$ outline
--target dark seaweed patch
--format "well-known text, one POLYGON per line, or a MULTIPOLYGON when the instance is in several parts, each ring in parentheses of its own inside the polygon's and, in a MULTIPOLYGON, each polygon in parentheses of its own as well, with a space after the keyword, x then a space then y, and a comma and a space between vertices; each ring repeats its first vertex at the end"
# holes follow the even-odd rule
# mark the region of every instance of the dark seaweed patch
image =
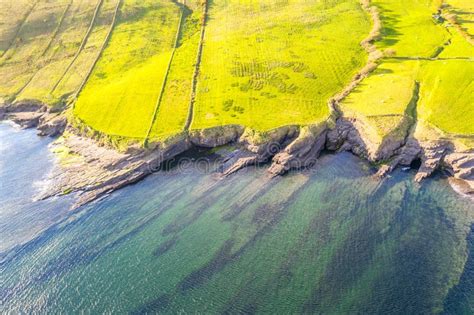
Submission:
POLYGON ((158 257, 164 254, 170 250, 172 248, 173 248, 176 243, 178 239, 177 236, 166 241, 156 248, 153 252, 153 256, 158 257))
POLYGON ((136 310, 131 312, 130 314, 136 315, 145 314, 151 314, 156 313, 162 311, 167 308, 170 303, 170 298, 168 294, 164 294, 157 297, 157 298, 150 301, 140 307, 136 310))

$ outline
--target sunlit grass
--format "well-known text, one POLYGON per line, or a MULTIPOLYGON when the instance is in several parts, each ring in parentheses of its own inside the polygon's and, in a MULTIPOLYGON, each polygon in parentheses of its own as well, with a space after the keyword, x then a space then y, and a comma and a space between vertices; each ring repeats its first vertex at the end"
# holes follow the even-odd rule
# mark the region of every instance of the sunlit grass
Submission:
POLYGON ((22 26, 17 33, 15 38, 10 38, 11 44, 9 48, 0 59, 0 97, 7 100, 14 96, 28 81, 38 65, 39 59, 47 48, 54 34, 65 8, 70 0, 59 0, 54 2, 48 1, 39 1, 30 14, 26 15, 22 26))
POLYGON ((421 84, 419 106, 418 104, 419 119, 422 119, 432 124, 446 132, 456 134, 474 134, 474 106, 472 97, 474 94, 474 81, 472 80, 474 71, 474 62, 461 60, 445 60, 433 62, 425 62, 420 72, 421 84))
POLYGON ((191 98, 192 80, 200 35, 202 10, 198 4, 191 3, 188 0, 188 5, 195 11, 186 10, 181 32, 175 54, 169 72, 166 85, 163 93, 163 97, 158 109, 157 115, 149 134, 150 140, 160 140, 183 131, 188 114, 191 98))
POLYGON ((462 27, 466 32, 472 36, 474 36, 474 1, 468 0, 446 0, 445 2, 448 7, 448 11, 456 16, 456 20, 462 27))
POLYGON ((441 4, 441 0, 375 0, 371 2, 378 7, 381 15, 382 25, 382 40, 376 44, 381 49, 389 49, 394 50, 397 56, 407 56, 430 57, 436 52, 437 48, 448 40, 449 35, 441 25, 435 23, 432 15, 436 13, 441 4))
POLYGON ((179 8, 170 1, 150 1, 126 0, 120 10, 118 21, 108 45, 102 55, 91 77, 80 95, 75 107, 74 113, 87 124, 97 130, 107 134, 139 138, 144 138, 151 123, 153 114, 172 49, 179 20, 179 8))
POLYGON ((389 60, 381 65, 352 92, 341 104, 341 108, 346 112, 354 111, 366 115, 380 115, 403 114, 412 97, 415 81, 417 78, 417 71, 420 61, 407 61, 389 60))
POLYGON ((370 31, 370 22, 357 1, 327 1, 312 3, 305 1, 296 0, 287 2, 263 3, 256 1, 214 1, 210 9, 204 44, 204 50, 197 90, 197 96, 194 119, 191 128, 204 128, 218 125, 239 124, 259 130, 266 130, 287 124, 304 124, 321 121, 327 117, 329 112, 327 101, 350 81, 355 72, 365 64, 367 56, 359 43, 370 31))
POLYGON ((91 66, 104 40, 112 18, 116 0, 103 1, 95 21, 93 17, 99 1, 95 0, 89 0, 80 2, 72 2, 56 37, 53 41, 50 48, 41 59, 39 66, 33 73, 31 80, 17 96, 17 100, 26 99, 37 99, 49 104, 54 103, 76 91, 91 66), (92 33, 86 38, 87 31, 92 22, 93 24, 92 33), (87 39, 84 48, 80 50, 83 39, 87 39), (73 60, 74 62, 68 72, 64 74, 73 60), (76 53, 80 55, 74 60, 76 53))

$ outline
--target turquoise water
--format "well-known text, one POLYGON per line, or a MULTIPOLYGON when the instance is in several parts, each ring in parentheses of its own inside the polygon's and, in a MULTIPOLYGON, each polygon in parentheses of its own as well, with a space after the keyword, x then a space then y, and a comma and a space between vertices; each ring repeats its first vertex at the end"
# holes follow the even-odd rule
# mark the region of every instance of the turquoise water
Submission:
POLYGON ((50 168, 52 162, 46 148, 49 140, 42 140, 30 134, 12 132, 10 127, 0 126, 0 138, 10 153, 1 155, 0 178, 3 190, 18 190, 28 198, 12 202, 5 192, 1 194, 1 214, 2 240, 8 240, 8 246, 2 246, 0 306, 2 312, 75 313, 237 313, 394 314, 428 314, 432 313, 469 314, 474 310, 474 208, 471 202, 457 195, 443 178, 437 176, 421 185, 414 183, 412 173, 397 172, 383 182, 374 181, 370 166, 349 154, 325 155, 313 169, 274 179, 267 178, 264 168, 249 168, 223 180, 211 173, 204 174, 192 166, 179 172, 174 169, 158 173, 137 184, 118 191, 105 199, 74 212, 66 211, 70 200, 57 199, 39 203, 31 200, 31 181, 42 180, 41 170, 50 168), (34 172, 26 172, 14 177, 16 188, 10 188, 12 168, 20 164, 26 167, 41 166, 34 172), (32 154, 20 155, 27 146, 32 154), (22 148, 12 144, 25 143, 22 148))

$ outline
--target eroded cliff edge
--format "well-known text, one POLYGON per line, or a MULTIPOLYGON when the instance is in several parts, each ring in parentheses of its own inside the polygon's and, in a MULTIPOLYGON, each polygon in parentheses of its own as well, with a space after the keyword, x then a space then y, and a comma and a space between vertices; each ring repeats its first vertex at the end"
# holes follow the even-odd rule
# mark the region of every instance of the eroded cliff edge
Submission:
POLYGON ((398 123, 382 137, 374 136, 373 127, 365 117, 341 110, 340 102, 377 67, 384 54, 375 47, 374 42, 380 38, 381 23, 377 9, 364 0, 360 2, 373 20, 373 29, 361 44, 368 53, 368 62, 345 88, 327 103, 332 112, 327 120, 304 126, 284 126, 264 132, 259 132, 237 125, 222 126, 200 130, 187 130, 164 141, 149 144, 145 147, 138 141, 131 140, 119 151, 113 140, 83 124, 66 111, 58 112, 37 101, 25 101, 0 107, 0 120, 7 119, 12 120, 24 128, 37 128, 42 136, 60 136, 51 149, 59 156, 59 163, 53 175, 52 187, 41 198, 77 192, 78 196, 76 207, 96 199, 120 188, 138 181, 159 169, 162 163, 194 147, 212 148, 232 144, 235 149, 225 155, 219 171, 222 176, 228 176, 244 167, 264 163, 271 163, 268 171, 270 176, 282 175, 290 170, 306 168, 315 164, 322 151, 340 152, 349 151, 377 166, 379 170, 376 177, 382 178, 399 166, 409 166, 418 160, 421 165, 414 180, 421 181, 437 170, 447 172, 462 192, 474 199, 474 136, 462 138, 449 136, 425 122, 418 120, 416 116, 417 88, 413 97, 415 109, 408 105, 407 112, 398 123))
POLYGON ((366 129, 370 128, 363 121, 353 117, 345 117, 335 109, 327 121, 307 126, 285 126, 261 133, 236 125, 224 126, 200 130, 191 130, 175 136, 166 142, 154 144, 147 148, 132 145, 124 153, 84 135, 72 124, 68 124, 65 113, 55 113, 36 103, 24 104, 13 109, 3 107, 2 119, 10 119, 24 128, 37 128, 40 135, 59 137, 53 144, 52 149, 59 156, 59 163, 52 175, 52 185, 43 198, 76 192, 78 197, 74 207, 80 206, 137 181, 160 169, 162 163, 195 147, 207 148, 211 149, 230 144, 234 149, 223 156, 222 164, 218 171, 222 177, 228 176, 244 167, 269 162, 268 176, 282 175, 289 171, 313 166, 323 151, 337 152, 348 151, 376 165, 380 169, 375 177, 381 178, 400 166, 410 167, 417 161, 422 162, 414 179, 420 182, 436 171, 442 171, 450 176, 455 183, 458 190, 474 199, 474 149, 461 141, 445 137, 441 132, 422 122, 413 120, 409 123, 403 124, 401 132, 389 135, 381 141, 373 141, 366 129))

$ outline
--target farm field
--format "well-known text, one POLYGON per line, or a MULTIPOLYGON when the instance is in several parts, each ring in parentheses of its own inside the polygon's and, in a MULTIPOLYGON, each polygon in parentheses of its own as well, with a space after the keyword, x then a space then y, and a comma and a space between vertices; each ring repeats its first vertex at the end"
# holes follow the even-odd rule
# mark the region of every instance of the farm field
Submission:
POLYGON ((194 72, 196 63, 196 57, 199 45, 202 24, 203 8, 199 2, 187 1, 187 6, 191 9, 184 9, 182 22, 179 36, 173 59, 171 63, 165 86, 160 103, 157 109, 155 118, 149 131, 148 137, 150 141, 160 141, 183 131, 187 120, 190 106, 194 72))
POLYGON ((59 1, 41 1, 35 2, 29 7, 24 7, 23 17, 20 26, 13 26, 16 30, 9 32, 14 34, 7 49, 2 54, 0 61, 0 97, 7 100, 15 95, 29 79, 33 70, 39 59, 45 52, 48 48, 50 43, 56 32, 57 27, 68 4, 68 0, 61 0, 59 1))
POLYGON ((436 13, 441 3, 441 0, 429 0, 425 1, 415 0, 375 0, 371 2, 379 8, 380 16, 382 23, 382 38, 376 44, 380 50, 390 49, 394 51, 398 57, 432 57, 436 52, 438 47, 442 45, 450 38, 444 27, 434 22, 432 15, 436 13))
POLYGON ((3 56, 14 42, 17 35, 21 30, 22 26, 32 10, 34 9, 36 2, 32 1, 24 0, 19 0, 17 1, 9 1, 3 4, 2 9, 0 12, 0 56, 4 57, 3 56))
POLYGON ((374 134, 376 138, 382 138, 398 127, 403 122, 405 115, 411 115, 412 113, 407 112, 414 95, 420 63, 420 61, 402 61, 395 59, 390 59, 383 63, 367 78, 361 82, 351 94, 340 104, 345 116, 361 118, 370 126, 374 129, 374 134))
POLYGON ((152 122, 154 112, 160 93, 161 86, 167 72, 168 64, 170 60, 180 19, 180 8, 173 3, 165 0, 153 1, 124 0, 119 12, 114 30, 109 42, 88 81, 81 93, 74 108, 74 114, 80 118, 83 122, 95 129, 110 135, 137 138, 145 138, 149 127, 152 122))
POLYGON ((446 0, 445 3, 449 12, 455 15, 456 20, 469 35, 474 36, 474 3, 469 0, 446 0))
POLYGON ((426 62, 421 69, 419 77, 421 82, 420 94, 420 98, 418 106, 418 112, 419 118, 427 121, 443 131, 452 134, 474 134, 474 126, 473 122, 474 110, 472 95, 474 95, 474 82, 473 78, 474 68, 474 62, 461 60, 438 60, 440 61, 426 62))
POLYGON ((38 100, 52 106, 61 106, 65 104, 67 97, 77 91, 96 58, 98 52, 104 41, 112 19, 117 0, 82 0, 80 1, 37 1, 30 13, 23 13, 26 17, 23 22, 22 27, 18 29, 16 37, 10 40, 11 44, 0 62, 1 85, 0 90, 1 99, 30 100, 38 100))
POLYGON ((416 106, 416 118, 433 126, 450 135, 474 135, 473 123, 474 109, 470 95, 474 94, 472 79, 474 68, 474 47, 460 32, 456 27, 447 21, 441 22, 435 21, 432 14, 437 12, 438 1, 382 1, 372 2, 379 8, 382 22, 385 26, 382 30, 383 39, 376 44, 380 49, 390 53, 380 61, 378 68, 359 84, 356 88, 340 105, 345 115, 361 118, 373 128, 379 137, 384 137, 399 127, 405 116, 415 114, 410 106, 416 106), (420 92, 417 96, 417 104, 413 104, 414 92, 420 92), (416 83, 419 87, 419 91, 413 91, 416 83), (425 31, 427 36, 420 37, 425 31))
MULTIPOLYGON (((330 114, 328 101, 343 90, 367 63, 369 55, 360 43, 370 34, 374 22, 358 0, 330 0, 312 2, 297 0, 271 2, 226 0, 205 1, 137 0, 47 0, 25 1, 8 2, 0 13, 0 103, 38 100, 52 107, 71 107, 76 121, 100 133, 120 139, 134 139, 141 143, 161 142, 184 131, 236 124, 263 132, 286 125, 306 125, 324 121, 330 114)), ((368 3, 377 8, 382 28, 374 44, 383 56, 378 62, 378 68, 371 73, 339 104, 344 116, 361 118, 381 139, 406 122, 407 115, 422 120, 453 136, 473 134, 472 119, 474 108, 471 101, 474 48, 471 36, 472 4, 462 0, 373 0, 368 3)))
POLYGON ((266 130, 288 124, 307 124, 324 120, 329 114, 327 100, 345 86, 359 69, 366 63, 367 55, 359 44, 370 30, 370 21, 357 1, 342 1, 320 2, 294 1, 269 3, 263 4, 258 1, 233 1, 215 1, 209 13, 210 18, 206 30, 200 76, 198 82, 195 112, 191 128, 199 129, 218 125, 239 124, 258 130, 266 130), (352 36, 344 36, 350 28, 352 36))

